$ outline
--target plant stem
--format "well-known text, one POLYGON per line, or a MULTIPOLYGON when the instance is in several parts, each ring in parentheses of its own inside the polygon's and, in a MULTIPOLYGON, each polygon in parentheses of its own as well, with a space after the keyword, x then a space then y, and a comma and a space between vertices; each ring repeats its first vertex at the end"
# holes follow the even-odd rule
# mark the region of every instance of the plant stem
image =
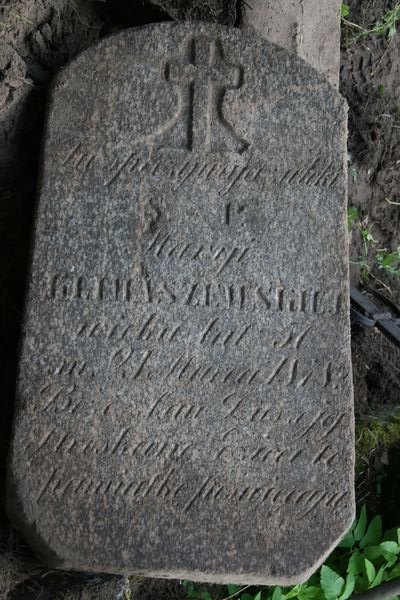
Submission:
POLYGON ((371 32, 371 30, 367 30, 362 27, 361 26, 346 19, 342 17, 342 19, 341 19, 343 23, 351 27, 356 28, 363 32, 363 33, 367 34, 371 32))
POLYGON ((230 599, 235 597, 242 593, 242 592, 252 586, 248 585, 244 587, 237 592, 229 596, 224 598, 223 600, 230 600, 230 599))

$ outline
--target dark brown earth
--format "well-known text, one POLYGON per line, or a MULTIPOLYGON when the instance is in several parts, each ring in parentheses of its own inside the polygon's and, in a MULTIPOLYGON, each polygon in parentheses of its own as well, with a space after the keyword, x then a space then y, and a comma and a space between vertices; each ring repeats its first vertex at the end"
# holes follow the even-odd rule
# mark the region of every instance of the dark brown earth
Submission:
MULTIPOLYGON (((400 304, 400 277, 391 275, 378 268, 373 256, 377 249, 385 248, 393 252, 400 246, 400 206, 387 201, 400 202, 400 61, 399 28, 393 39, 377 34, 361 35, 357 28, 343 26, 340 89, 349 103, 349 130, 348 149, 352 159, 349 165, 349 206, 358 208, 359 218, 352 232, 350 254, 354 261, 364 253, 359 226, 370 229, 376 243, 371 244, 368 260, 371 270, 367 285, 381 291, 395 303, 400 304)), ((363 434, 363 429, 368 428, 371 416, 388 421, 400 411, 400 350, 376 329, 366 329, 354 323, 352 330, 353 372, 356 416, 359 439, 363 434)), ((389 447, 378 438, 374 452, 367 456, 362 453, 360 474, 357 479, 358 502, 366 501, 374 512, 383 513, 389 526, 400 523, 400 505, 392 500, 398 496, 400 483, 399 468, 400 429, 396 442, 389 447)), ((350 13, 347 19, 367 30, 373 29, 380 17, 395 6, 395 2, 383 0, 354 0, 349 3, 350 13)), ((352 283, 357 286, 360 281, 360 267, 352 265, 352 283)))
MULTIPOLYGON (((171 18, 158 7, 151 7, 138 0, 108 0, 104 2, 93 0, 8 0, 0 6, 0 327, 3 334, 0 353, 3 417, 1 421, 0 476, 4 483, 7 446, 12 416, 18 340, 23 301, 43 118, 47 85, 52 75, 73 56, 102 36, 126 27, 171 18)), ((387 37, 373 34, 354 37, 360 30, 344 25, 340 90, 349 103, 349 151, 352 156, 349 181, 349 205, 357 207, 360 217, 352 232, 351 257, 356 260, 363 251, 358 225, 369 228, 377 241, 368 258, 371 272, 368 283, 400 304, 400 277, 391 276, 374 265, 373 255, 376 247, 396 250, 400 244, 400 207, 385 200, 400 202, 400 38, 399 31, 390 42, 387 37)), ((354 325, 352 329, 353 368, 357 425, 360 437, 371 416, 392 415, 400 410, 400 351, 379 332, 354 325)), ((400 428, 398 438, 390 446, 378 439, 373 451, 361 456, 357 488, 358 502, 367 501, 373 511, 383 513, 388 525, 398 525, 400 521, 400 504, 397 500, 400 492, 400 428)), ((32 583, 44 570, 31 558, 22 541, 8 527, 4 512, 0 518, 0 546, 4 550, 0 557, 0 600, 17 596, 9 594, 19 580, 32 583)), ((395 4, 395 0, 348 0, 351 14, 346 18, 367 30, 372 29, 378 19, 395 4)), ((172 599, 182 597, 182 590, 176 582, 135 582, 139 598, 172 599)), ((34 586, 18 587, 18 598, 35 598, 34 586)), ((352 266, 352 284, 359 284, 360 270, 352 266)), ((172 3, 157 2, 168 9, 172 3)))

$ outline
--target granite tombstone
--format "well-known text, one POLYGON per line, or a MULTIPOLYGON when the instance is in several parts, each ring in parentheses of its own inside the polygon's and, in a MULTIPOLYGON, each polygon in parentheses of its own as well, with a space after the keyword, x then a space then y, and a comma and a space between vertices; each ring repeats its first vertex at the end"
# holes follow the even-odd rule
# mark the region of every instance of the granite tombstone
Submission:
POLYGON ((152 25, 123 32, 84 52, 59 74, 51 91, 21 353, 17 411, 11 456, 8 499, 11 516, 36 551, 53 567, 225 582, 288 583, 305 579, 330 551, 353 519, 353 424, 348 309, 348 264, 345 216, 346 186, 346 105, 340 95, 308 64, 255 34, 201 23, 152 25))

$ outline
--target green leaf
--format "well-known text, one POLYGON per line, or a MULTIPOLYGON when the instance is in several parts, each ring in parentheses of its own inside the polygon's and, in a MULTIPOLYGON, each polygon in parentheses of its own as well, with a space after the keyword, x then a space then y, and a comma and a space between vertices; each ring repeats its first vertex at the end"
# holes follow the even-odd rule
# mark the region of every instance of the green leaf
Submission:
POLYGON ((374 566, 366 557, 364 560, 365 569, 368 580, 370 584, 374 581, 376 575, 376 571, 374 566))
MULTIPOLYGON (((361 510, 360 515, 355 529, 354 532, 354 538, 357 542, 361 540, 365 534, 367 525, 367 518, 366 507, 364 504, 361 510)), ((367 230, 363 230, 361 231, 365 231, 367 230)))
POLYGON ((229 595, 232 595, 240 591, 243 587, 243 586, 235 584, 228 584, 227 586, 229 595))
POLYGON ((345 580, 332 569, 324 564, 321 568, 321 575, 320 577, 321 587, 326 597, 326 600, 336 600, 341 593, 345 584, 345 580))
POLYGON ((369 243, 371 242, 376 243, 377 240, 374 239, 372 234, 370 230, 367 228, 362 228, 360 231, 363 240, 369 243))
POLYGON ((320 594, 320 588, 319 588, 315 586, 309 586, 304 589, 301 593, 301 598, 307 600, 313 600, 319 596, 320 594))
POLYGON ((382 565, 379 570, 375 577, 373 582, 372 583, 371 587, 374 587, 379 585, 382 583, 384 574, 385 573, 386 565, 382 565))
POLYGON ((261 600, 261 590, 254 598, 254 600, 261 600))
POLYGON ((272 596, 271 600, 282 600, 283 596, 281 587, 275 587, 275 589, 272 596))
POLYGON ((354 590, 355 584, 355 577, 353 574, 349 573, 347 575, 344 589, 340 597, 340 600, 347 600, 352 594, 354 590))
POLYGON ((378 93, 382 96, 383 96, 385 92, 385 88, 383 84, 379 84, 381 85, 378 85, 378 93))
POLYGON ((398 559, 397 555, 389 552, 385 552, 384 550, 383 554, 386 561, 386 566, 389 568, 393 566, 398 560, 398 559))
POLYGON ((373 518, 369 525, 366 533, 359 543, 360 548, 364 548, 371 545, 377 545, 380 541, 382 537, 382 517, 378 515, 373 518))
POLYGON ((346 17, 349 16, 350 8, 349 10, 349 5, 342 3, 341 6, 341 15, 342 17, 346 17))
POLYGON ((381 542, 379 546, 382 550, 396 555, 400 553, 400 548, 398 544, 394 541, 384 541, 386 542, 381 542))
POLYGON ((351 548, 353 547, 355 542, 353 533, 350 530, 344 537, 338 546, 341 548, 351 548))
POLYGON ((394 252, 389 252, 385 249, 381 249, 377 250, 376 255, 376 260, 380 269, 386 270, 390 273, 396 275, 400 275, 400 247, 394 252))
POLYGON ((364 550, 364 554, 370 561, 374 561, 375 560, 383 555, 382 549, 380 545, 376 545, 374 546, 370 546, 365 548, 364 550))
POLYGON ((210 594, 208 593, 210 592, 204 592, 202 598, 203 596, 203 600, 213 600, 210 594))
POLYGON ((357 549, 352 555, 349 560, 347 570, 347 572, 355 577, 359 575, 363 572, 363 568, 364 564, 363 562, 363 558, 361 554, 357 549))
POLYGON ((398 542, 400 545, 400 528, 398 528, 397 531, 397 536, 398 542))
POLYGON ((284 596, 285 600, 288 600, 292 598, 297 598, 298 596, 299 590, 301 589, 301 585, 295 585, 295 586, 291 588, 288 592, 286 592, 284 596))
MULTIPOLYGON (((400 577, 400 564, 397 564, 394 568, 389 571, 386 571, 385 574, 385 580, 390 580, 397 577, 400 577)), ((385 565, 385 569, 387 566, 388 565, 385 565)))

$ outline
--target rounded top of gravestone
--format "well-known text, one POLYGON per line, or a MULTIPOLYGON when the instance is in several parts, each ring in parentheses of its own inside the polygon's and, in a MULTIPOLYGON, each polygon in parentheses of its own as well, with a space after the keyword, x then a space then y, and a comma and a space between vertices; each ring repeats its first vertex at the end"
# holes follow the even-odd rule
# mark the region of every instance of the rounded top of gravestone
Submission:
POLYGON ((194 105, 193 140, 183 140, 183 132, 174 145, 186 149, 190 143, 197 152, 242 152, 248 157, 264 152, 267 145, 274 144, 275 161, 283 164, 300 155, 311 156, 313 148, 324 144, 324 140, 342 143, 334 134, 338 121, 343 122, 347 108, 346 102, 330 83, 306 62, 256 34, 246 34, 237 29, 199 22, 191 23, 161 23, 125 30, 117 35, 106 38, 80 55, 61 71, 55 81, 56 96, 50 115, 63 138, 73 135, 77 126, 92 136, 100 135, 107 142, 147 144, 155 147, 168 143, 172 133, 170 125, 177 117, 187 89, 198 90, 198 111, 194 105), (218 120, 227 122, 225 129, 211 132, 209 128, 213 109, 218 120), (206 101, 200 93, 205 90, 208 77, 215 97, 206 101), (289 141, 285 133, 289 128, 291 132, 289 141), (61 110, 64 118, 60 124, 61 110))

